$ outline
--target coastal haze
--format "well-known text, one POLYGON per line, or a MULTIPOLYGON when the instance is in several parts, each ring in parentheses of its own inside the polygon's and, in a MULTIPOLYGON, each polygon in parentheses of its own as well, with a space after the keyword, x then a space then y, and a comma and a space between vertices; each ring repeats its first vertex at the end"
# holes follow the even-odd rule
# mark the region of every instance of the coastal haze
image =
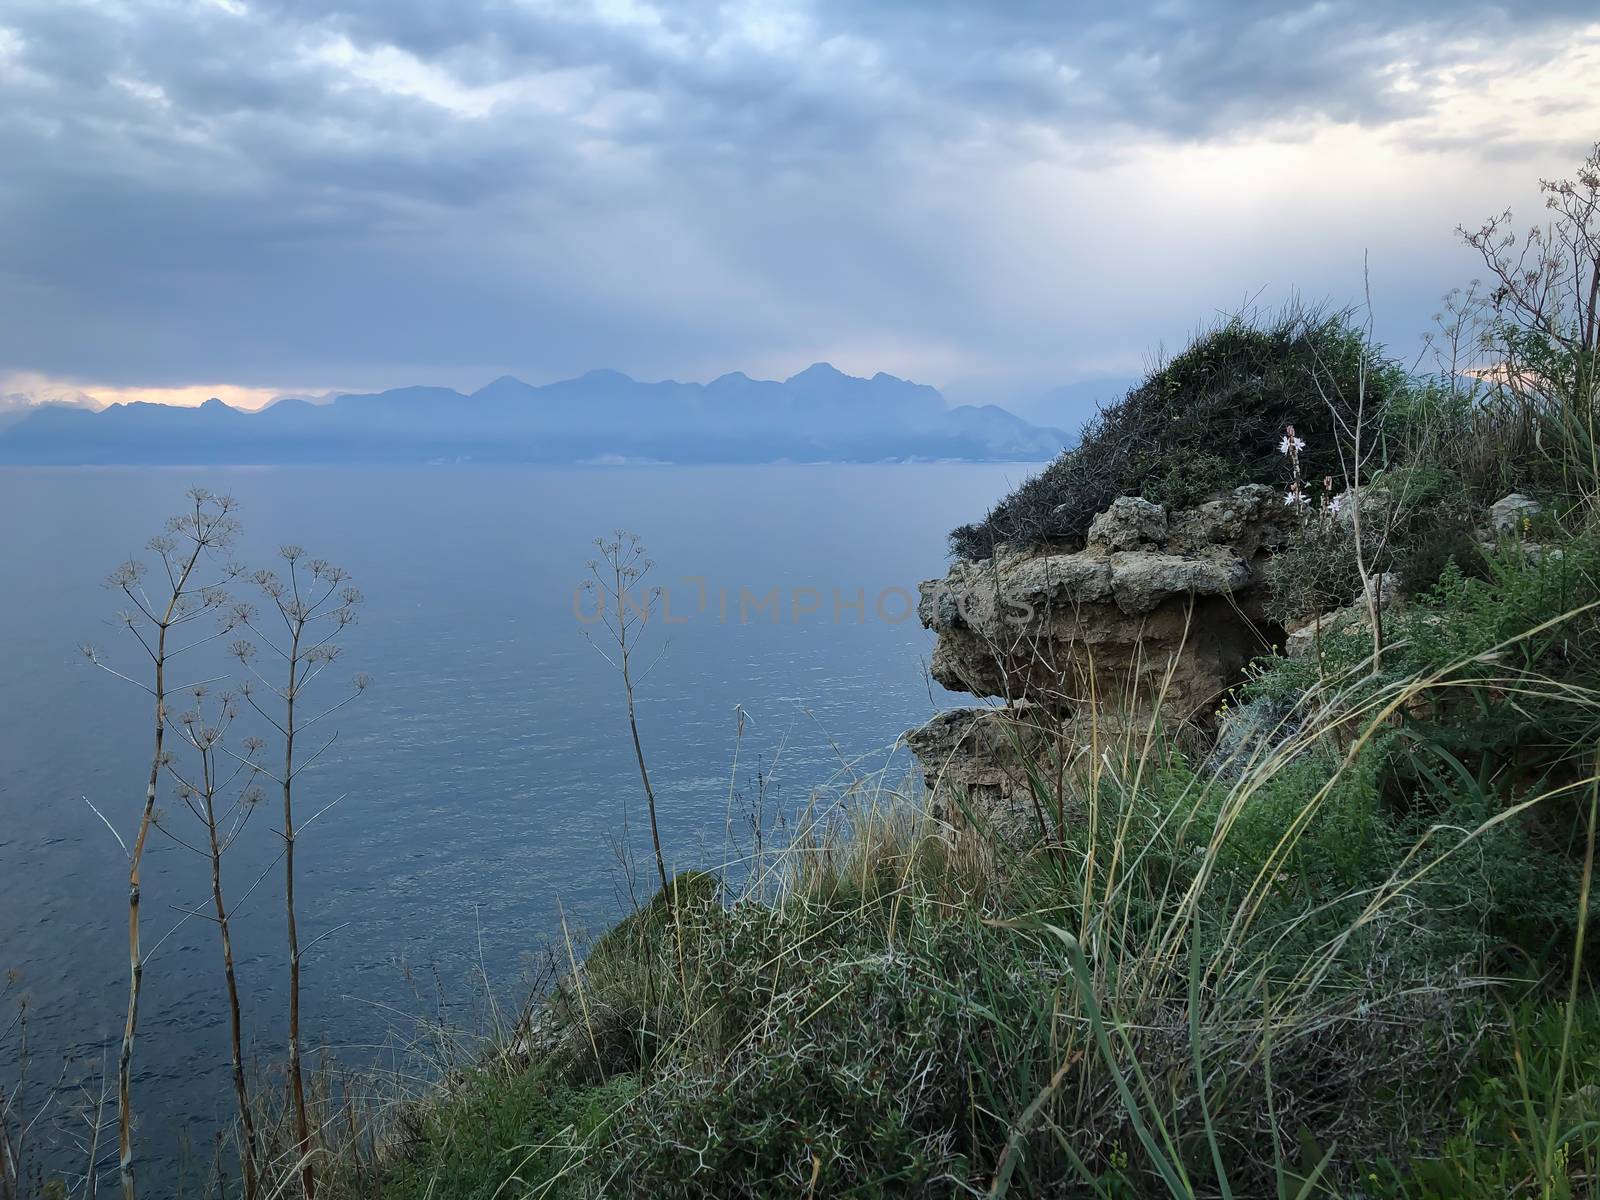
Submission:
POLYGON ((334 397, 320 404, 298 397, 279 398, 258 411, 241 410, 214 396, 196 407, 139 402, 96 408, 88 397, 13 406, 0 431, 0 463, 49 464, 374 462, 465 461, 564 462, 646 460, 681 462, 868 461, 930 459, 1041 461, 1060 451, 1067 435, 1029 423, 993 405, 949 407, 937 390, 882 373, 861 380, 819 362, 782 382, 756 380, 736 371, 704 385, 678 382, 643 383, 607 369, 538 388, 506 375, 466 396, 449 388, 419 386, 334 397))

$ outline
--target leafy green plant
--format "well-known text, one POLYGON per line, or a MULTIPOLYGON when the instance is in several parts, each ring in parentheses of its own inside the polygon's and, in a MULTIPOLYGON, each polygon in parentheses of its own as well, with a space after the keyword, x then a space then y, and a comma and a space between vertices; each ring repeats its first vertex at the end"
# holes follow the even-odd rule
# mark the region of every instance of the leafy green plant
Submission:
POLYGON ((1191 505, 1247 482, 1278 483, 1283 467, 1275 446, 1285 426, 1293 425, 1311 446, 1303 465, 1308 479, 1341 473, 1334 435, 1339 421, 1354 421, 1358 383, 1365 369, 1367 420, 1381 425, 1385 407, 1404 385, 1403 371, 1376 354, 1345 314, 1293 308, 1272 319, 1240 315, 1199 336, 1190 346, 1088 422, 1077 445, 998 504, 983 521, 957 528, 949 537, 953 554, 966 559, 988 558, 1000 544, 1023 545, 1050 539, 1081 545, 1093 517, 1121 495, 1138 495, 1171 506, 1191 505))
POLYGON ((1566 1005, 1525 1000, 1501 1016, 1486 1011, 1485 1023, 1502 1032, 1486 1041, 1483 1057, 1463 1084, 1455 1110, 1459 1125, 1436 1150, 1400 1164, 1384 1161, 1367 1172, 1365 1182, 1372 1195, 1410 1200, 1501 1200, 1509 1196, 1535 1196, 1566 1200, 1590 1194, 1600 1163, 1600 1094, 1593 1081, 1600 1076, 1600 1006, 1592 995, 1584 999, 1573 1014, 1569 1030, 1566 1005), (1546 1155, 1554 1127, 1554 1152, 1546 1155))
POLYGON ((557 1196, 556 1184, 582 1169, 588 1143, 635 1093, 635 1080, 622 1076, 592 1088, 574 1088, 553 1080, 537 1070, 514 1074, 488 1069, 468 1074, 443 1100, 407 1110, 377 1191, 388 1200, 428 1200, 446 1195, 453 1200, 496 1200, 500 1197, 534 1195, 543 1189, 557 1196))

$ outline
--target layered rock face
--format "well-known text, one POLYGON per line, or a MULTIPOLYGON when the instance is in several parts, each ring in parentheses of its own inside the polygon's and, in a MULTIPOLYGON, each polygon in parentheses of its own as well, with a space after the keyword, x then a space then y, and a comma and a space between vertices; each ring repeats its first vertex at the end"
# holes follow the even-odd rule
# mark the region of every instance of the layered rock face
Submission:
MULTIPOLYGON (((956 564, 945 578, 922 584, 919 617, 938 634, 931 672, 948 689, 1025 704, 1054 718, 1083 720, 1088 706, 1104 717, 1159 708, 1180 719, 1207 710, 1239 680, 1246 662, 1282 642, 1283 632, 1263 618, 1262 564, 1287 539, 1298 518, 1276 489, 1253 484, 1194 508, 1171 512, 1142 498, 1123 497, 1093 520, 1085 548, 1070 553, 1048 546, 999 552, 992 560, 956 564)), ((1006 714, 960 709, 907 736, 929 775, 988 795, 1007 794, 1018 780, 1018 728, 1033 728, 1039 721, 1013 721, 1002 737, 1006 714)))
POLYGON ((920 762, 930 793, 933 816, 948 820, 958 820, 960 804, 972 804, 992 813, 1003 809, 1007 801, 1028 795, 1030 788, 1029 771, 1044 771, 1047 780, 1051 775, 1053 730, 1024 704, 1002 708, 960 708, 941 712, 925 725, 906 734, 906 741, 920 762))
POLYGON ((1159 697, 1165 711, 1189 717, 1235 683, 1244 664, 1282 637, 1261 618, 1260 564, 1288 538, 1295 517, 1274 489, 1254 484, 1195 508, 1173 512, 1139 498, 1124 497, 1094 520, 1085 549, 1069 553, 1045 547, 1021 551, 1002 550, 993 560, 956 564, 945 578, 922 584, 919 616, 938 636, 932 667, 935 679, 952 690, 1070 710, 1086 703, 1146 707, 1159 697))

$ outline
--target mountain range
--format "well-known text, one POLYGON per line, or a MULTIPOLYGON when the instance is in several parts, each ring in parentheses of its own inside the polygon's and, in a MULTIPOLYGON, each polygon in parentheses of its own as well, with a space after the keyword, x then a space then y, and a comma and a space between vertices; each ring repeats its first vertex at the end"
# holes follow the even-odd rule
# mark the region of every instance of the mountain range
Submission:
POLYGON ((881 373, 864 380, 820 362, 783 381, 756 380, 736 371, 708 383, 642 382, 608 369, 537 387, 507 375, 469 394, 442 387, 415 386, 365 394, 341 394, 324 403, 285 397, 260 410, 237 409, 215 398, 193 408, 145 403, 114 404, 102 409, 57 404, 36 407, 0 426, 0 464, 248 464, 463 461, 573 463, 635 461, 734 463, 932 459, 1037 461, 1057 455, 1068 438, 1058 429, 1034 425, 993 404, 950 407, 936 389, 881 373))
POLYGON ((100 407, 92 398, 83 393, 62 389, 50 389, 42 393, 27 394, 18 392, 0 393, 0 431, 20 422, 41 410, 66 407, 93 410, 100 407))

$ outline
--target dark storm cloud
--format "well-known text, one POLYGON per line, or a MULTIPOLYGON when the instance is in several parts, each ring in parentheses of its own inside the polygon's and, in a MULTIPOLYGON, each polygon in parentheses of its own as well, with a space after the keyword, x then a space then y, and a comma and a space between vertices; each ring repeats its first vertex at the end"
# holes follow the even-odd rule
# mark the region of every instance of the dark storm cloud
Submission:
POLYGON ((982 235, 954 212, 953 187, 1044 151, 1112 157, 1153 140, 1206 141, 1319 120, 1376 128, 1425 115, 1437 101, 1429 87, 1395 85, 1482 59, 1489 48, 1590 19, 1591 4, 1168 2, 1158 4, 824 0, 812 4, 343 1, 11 0, 0 24, 0 369, 151 383, 207 378, 312 383, 344 367, 520 365, 533 372, 606 362, 673 365, 786 350, 854 331, 889 342, 953 338, 975 315, 939 299, 972 289, 962 245, 982 235))
MULTIPOLYGON (((396 46, 480 83, 578 64, 601 66, 614 86, 712 102, 704 115, 766 108, 779 120, 793 112, 862 138, 916 112, 967 110, 972 119, 1011 121, 1114 121, 1182 136, 1205 135, 1298 113, 1373 124, 1415 113, 1423 102, 1393 91, 1391 71, 1402 64, 1421 71, 1453 64, 1464 44, 1495 45, 1550 25, 1570 26, 1595 19, 1589 0, 1530 0, 1526 3, 1349 2, 1284 3, 1280 0, 1175 0, 1153 4, 1043 0, 989 4, 976 0, 831 0, 783 10, 806 17, 809 53, 838 40, 852 39, 873 50, 875 90, 864 77, 833 76, 839 92, 812 91, 807 85, 827 77, 749 46, 735 62, 714 55, 729 33, 730 4, 682 2, 658 11, 659 25, 644 30, 599 22, 583 5, 534 9, 502 0, 458 6, 412 1, 353 0, 330 15, 322 4, 269 5, 280 16, 338 30, 362 47, 396 46)), ((745 124, 746 132, 758 143, 768 126, 745 124)))

